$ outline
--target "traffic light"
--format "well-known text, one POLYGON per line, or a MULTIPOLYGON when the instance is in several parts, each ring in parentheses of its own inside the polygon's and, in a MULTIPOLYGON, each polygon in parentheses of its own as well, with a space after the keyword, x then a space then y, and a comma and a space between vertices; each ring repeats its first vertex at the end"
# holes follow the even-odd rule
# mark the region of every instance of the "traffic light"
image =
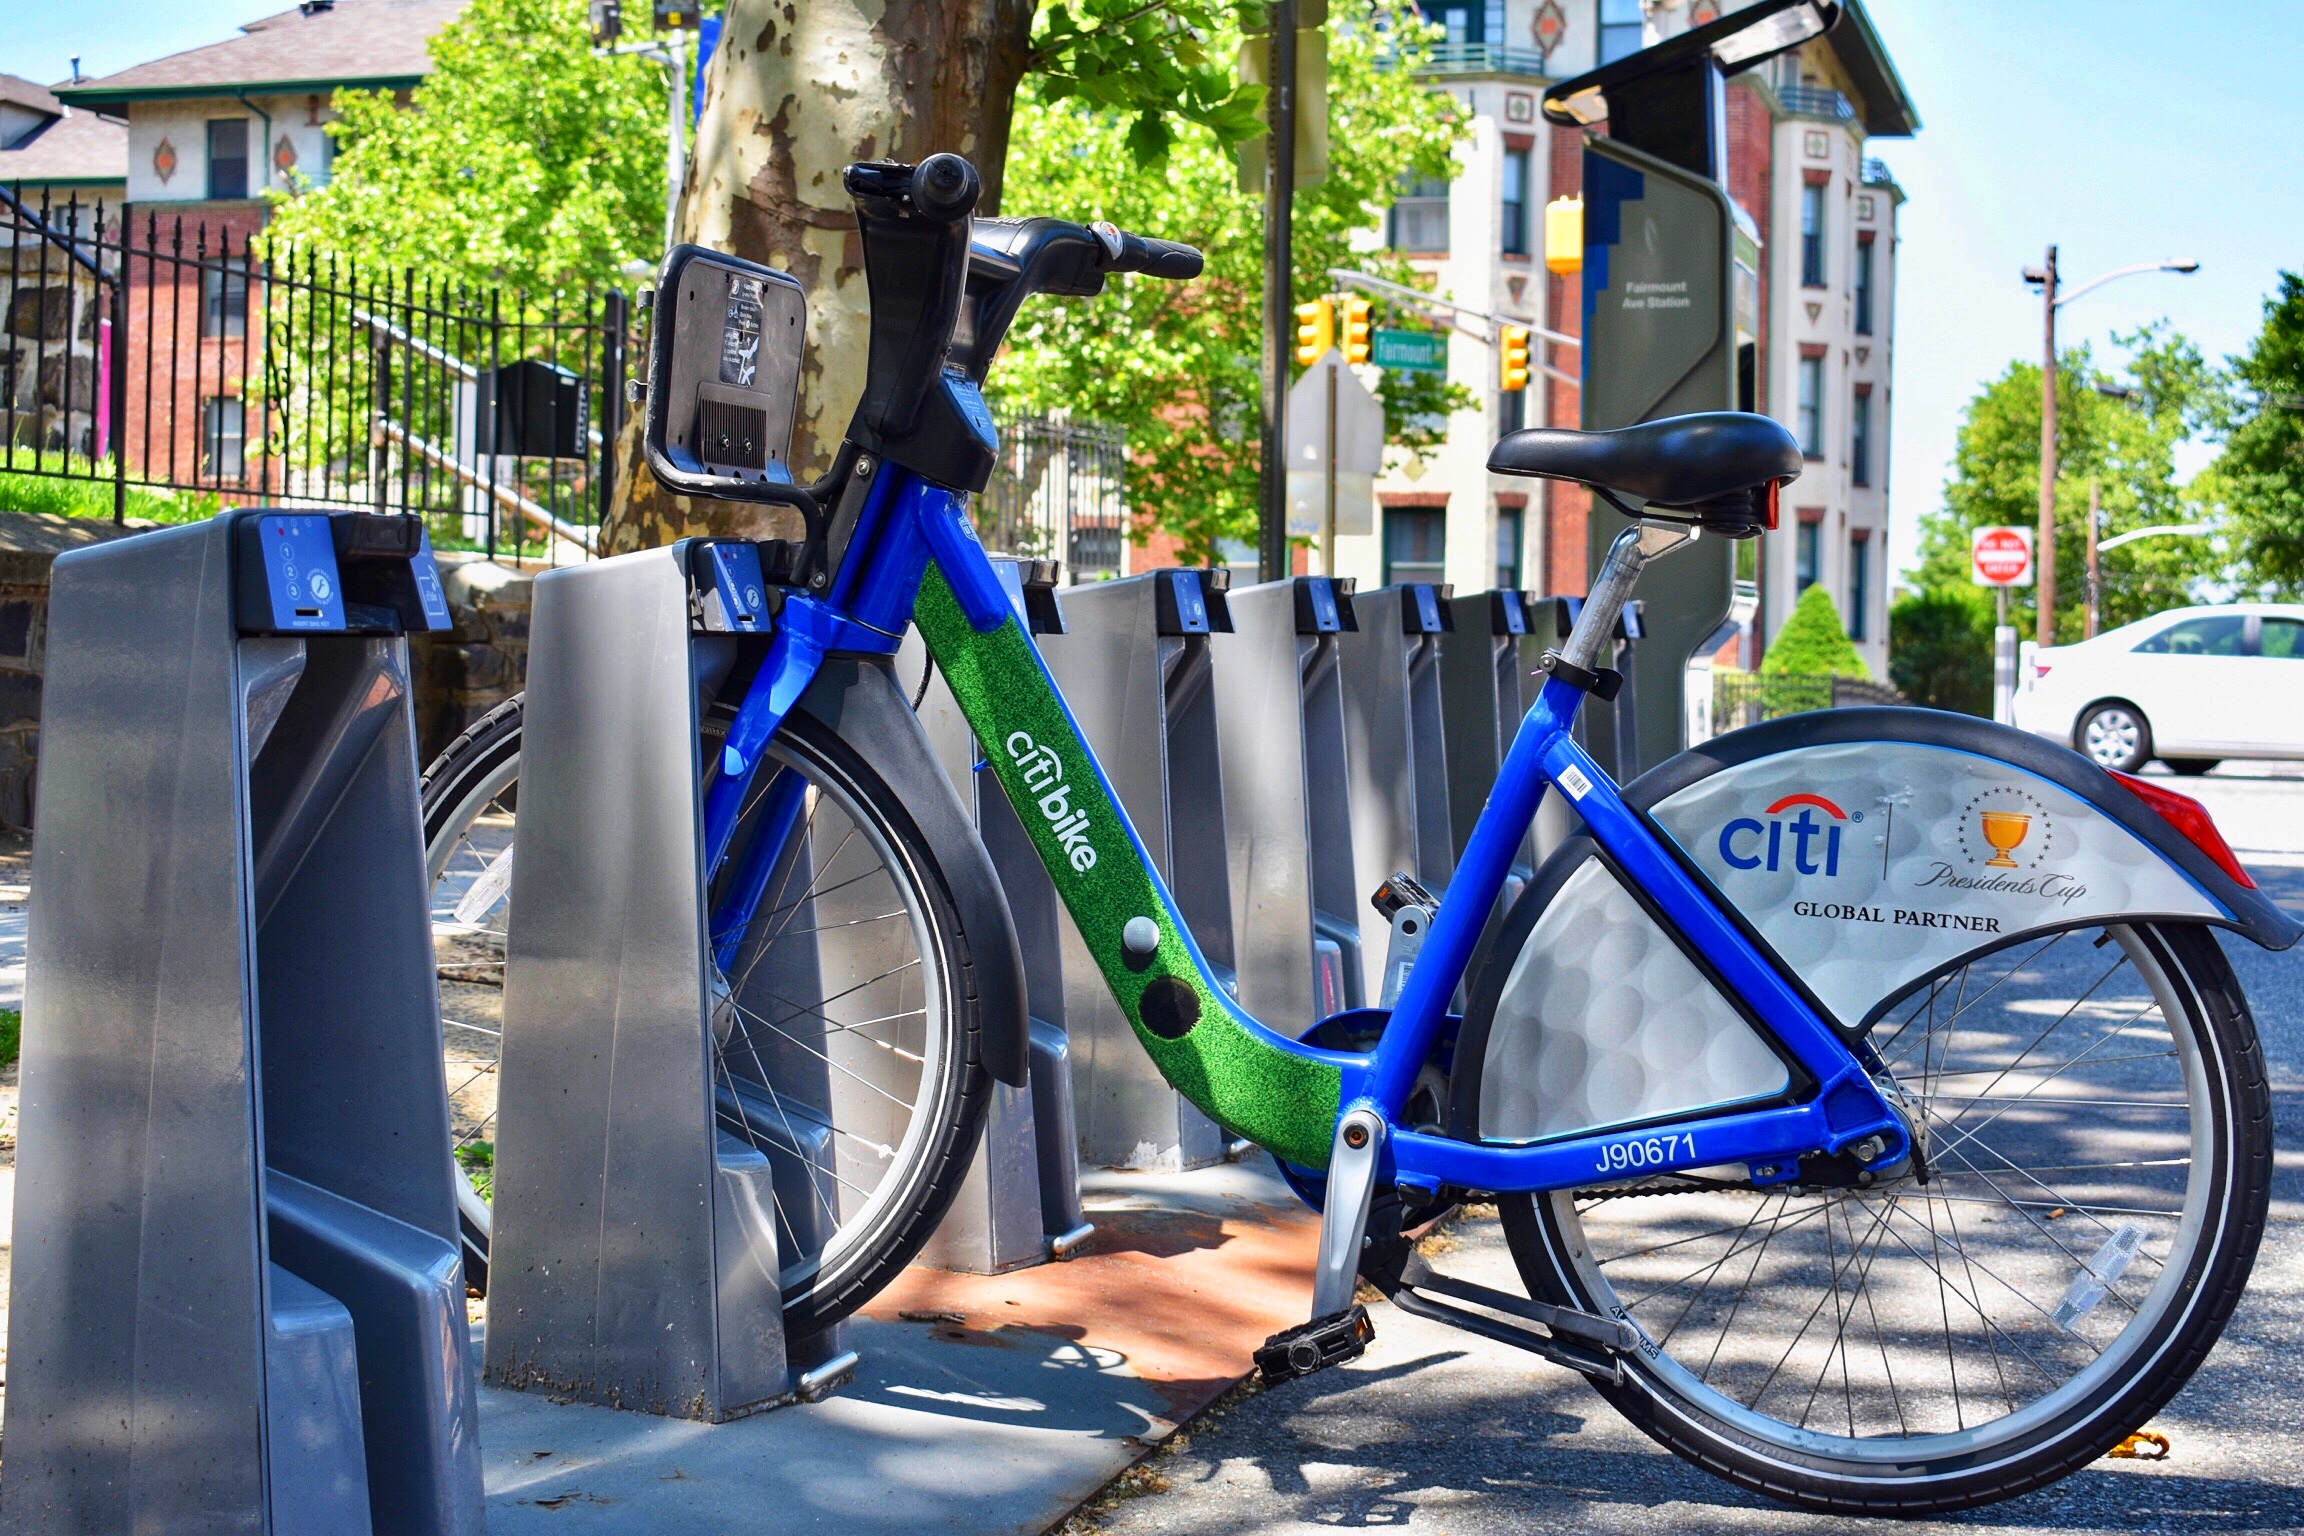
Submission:
POLYGON ((1342 299, 1341 348, 1345 361, 1352 364, 1364 364, 1370 361, 1371 351, 1372 303, 1365 297, 1347 296, 1342 299))
POLYGON ((592 38, 595 46, 606 47, 615 43, 622 30, 622 0, 589 0, 589 17, 592 38))
POLYGON ((697 31, 699 20, 699 0, 654 0, 654 21, 658 30, 674 30, 697 31))
POLYGON ((1308 367, 1317 362, 1334 344, 1334 316, 1331 299, 1323 298, 1296 306, 1296 331, 1295 360, 1299 366, 1308 367))
POLYGON ((1499 329, 1500 390, 1508 392, 1521 391, 1527 388, 1530 376, 1530 330, 1527 326, 1506 325, 1499 329))

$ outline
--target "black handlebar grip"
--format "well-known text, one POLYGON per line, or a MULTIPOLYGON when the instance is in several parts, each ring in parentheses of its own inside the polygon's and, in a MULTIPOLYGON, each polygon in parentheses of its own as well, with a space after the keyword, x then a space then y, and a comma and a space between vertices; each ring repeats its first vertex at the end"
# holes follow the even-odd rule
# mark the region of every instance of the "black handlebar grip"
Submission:
POLYGON ((1143 243, 1147 250, 1147 258, 1140 270, 1146 275, 1167 280, 1184 280, 1198 277, 1204 269, 1204 255, 1197 249, 1185 244, 1145 237, 1143 243))
POLYGON ((1164 280, 1183 280, 1200 276, 1204 266, 1203 254, 1192 246, 1123 232, 1121 236, 1122 250, 1120 258, 1110 264, 1113 270, 1139 273, 1164 280))
POLYGON ((975 167, 960 155, 940 152, 924 160, 914 169, 911 192, 913 204, 922 215, 939 222, 952 223, 966 217, 975 207, 982 190, 980 177, 975 167))

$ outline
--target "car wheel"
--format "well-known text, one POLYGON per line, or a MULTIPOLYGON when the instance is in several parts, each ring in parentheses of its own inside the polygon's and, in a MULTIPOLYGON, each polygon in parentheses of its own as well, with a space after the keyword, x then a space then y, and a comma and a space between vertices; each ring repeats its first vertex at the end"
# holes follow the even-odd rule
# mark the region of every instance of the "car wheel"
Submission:
POLYGON ((2141 712, 2128 703, 2115 701, 2097 705, 2083 715, 2075 734, 2077 746, 2087 757, 2109 771, 2137 773, 2152 756, 2150 729, 2141 712))
POLYGON ((2201 776, 2209 773, 2221 760, 2204 758, 2162 758, 2163 763, 2174 773, 2183 776, 2201 776))

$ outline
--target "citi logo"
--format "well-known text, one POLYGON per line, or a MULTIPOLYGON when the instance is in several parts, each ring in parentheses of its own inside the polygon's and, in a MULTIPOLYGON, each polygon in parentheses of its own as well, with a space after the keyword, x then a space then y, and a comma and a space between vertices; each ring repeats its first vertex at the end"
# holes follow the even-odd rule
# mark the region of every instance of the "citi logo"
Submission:
POLYGON ((1781 871, 1789 858, 1790 868, 1801 875, 1838 875, 1842 844, 1842 823, 1862 819, 1859 811, 1853 817, 1828 799, 1810 792, 1787 795, 1766 808, 1767 822, 1748 817, 1733 819, 1722 828, 1718 844, 1721 859, 1734 869, 1781 871), (1783 813, 1796 808, 1798 813, 1786 819, 1783 813), (1819 811, 1829 820, 1818 820, 1819 811))
POLYGON ((1097 852, 1088 842, 1089 817, 1072 806, 1061 762, 1051 748, 1039 744, 1026 732, 1016 731, 1006 739, 1006 747, 1020 771, 1038 809, 1058 839, 1072 868, 1082 874, 1095 867, 1097 852))

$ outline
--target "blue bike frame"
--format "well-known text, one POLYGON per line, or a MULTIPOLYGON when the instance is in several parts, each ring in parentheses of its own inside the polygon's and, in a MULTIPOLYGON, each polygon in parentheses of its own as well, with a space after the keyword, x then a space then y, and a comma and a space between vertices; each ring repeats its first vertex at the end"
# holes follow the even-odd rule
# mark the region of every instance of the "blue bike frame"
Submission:
MULTIPOLYGON (((1867 1165, 1890 1166, 1909 1151, 1905 1127, 1846 1043, 1725 915, 1571 735, 1584 693, 1552 677, 1522 722, 1411 974, 1373 1050, 1362 1055, 1321 1050, 1248 1020, 1263 1045, 1338 1066, 1342 1076, 1341 1115, 1365 1105, 1384 1118, 1392 1182, 1428 1189, 1548 1192, 1635 1173, 1744 1162, 1761 1185, 1794 1180, 1803 1154, 1837 1153, 1876 1137, 1867 1165), (1400 1120, 1418 1073, 1442 1035, 1449 1005, 1543 793, 1554 786, 1566 794, 1604 854, 1806 1074, 1801 1099, 1535 1144, 1472 1143, 1408 1129, 1400 1120)), ((958 497, 886 463, 879 466, 839 571, 821 599, 790 593, 778 615, 766 659, 741 703, 705 801, 707 868, 719 874, 769 743, 830 651, 892 654, 907 628, 931 558, 979 629, 1007 613, 1007 599, 958 497)), ((712 916, 716 956, 729 966, 796 823, 802 795, 798 775, 780 774, 766 786, 759 821, 712 916)), ((1139 840, 1135 846, 1156 886, 1160 883, 1139 840)))

